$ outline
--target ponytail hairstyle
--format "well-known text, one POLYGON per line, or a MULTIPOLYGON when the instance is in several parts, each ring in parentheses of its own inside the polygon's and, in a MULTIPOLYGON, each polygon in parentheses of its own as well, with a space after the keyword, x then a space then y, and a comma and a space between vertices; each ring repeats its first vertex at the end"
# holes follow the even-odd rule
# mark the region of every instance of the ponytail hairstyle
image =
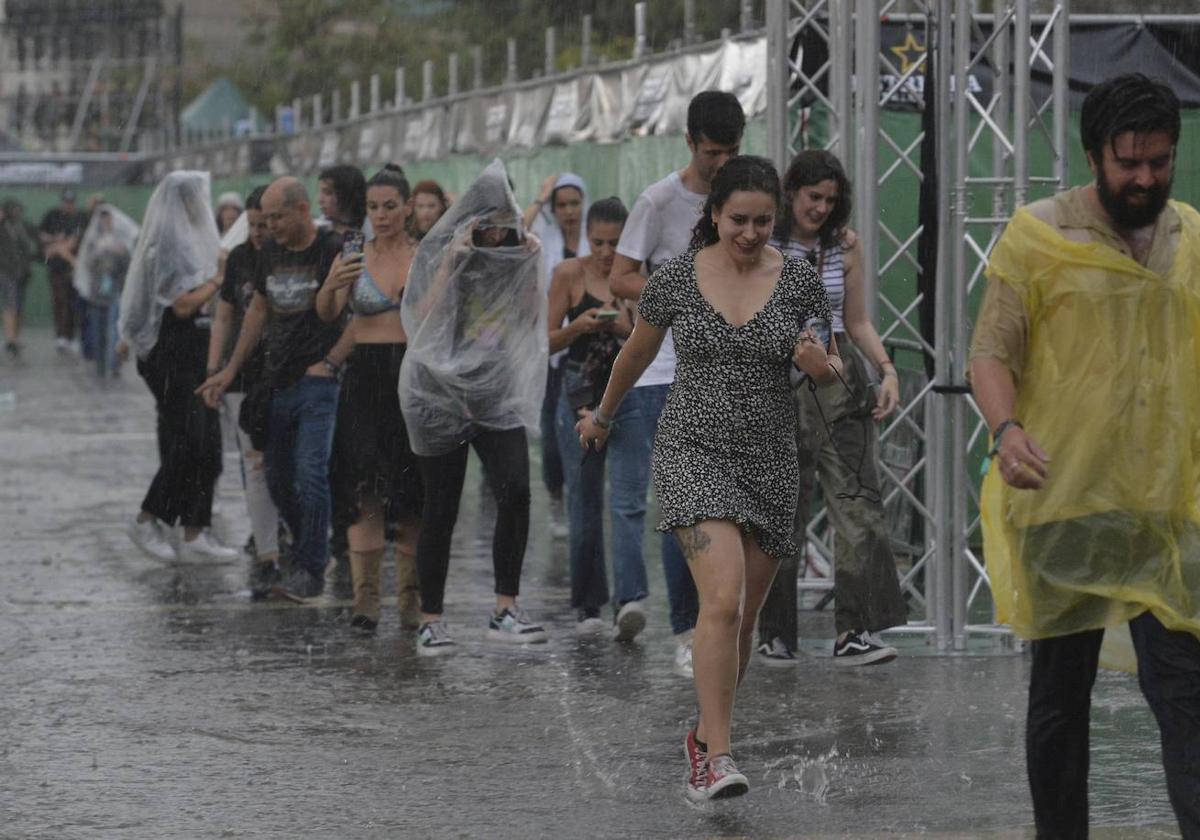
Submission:
POLYGON ((400 195, 403 202, 407 202, 412 196, 412 191, 402 167, 393 163, 388 163, 373 176, 366 184, 366 189, 373 187, 390 187, 396 189, 400 195))
POLYGON ((778 241, 785 245, 790 240, 794 223, 793 206, 796 193, 802 188, 831 180, 837 184, 837 203, 817 233, 822 251, 836 244, 843 234, 852 210, 851 184, 839 159, 829 151, 812 149, 802 151, 796 155, 783 177, 783 206, 777 222, 775 236, 778 241))
POLYGON ((585 232, 594 224, 599 223, 615 223, 623 227, 628 217, 628 211, 621 200, 615 196, 595 201, 589 208, 586 219, 585 232))
POLYGON ((732 157, 722 166, 714 178, 700 218, 693 230, 691 248, 700 248, 716 243, 719 239, 716 223, 712 220, 714 211, 718 213, 732 194, 738 191, 760 192, 772 197, 777 209, 780 203, 780 183, 778 175, 772 163, 763 157, 748 155, 732 157))

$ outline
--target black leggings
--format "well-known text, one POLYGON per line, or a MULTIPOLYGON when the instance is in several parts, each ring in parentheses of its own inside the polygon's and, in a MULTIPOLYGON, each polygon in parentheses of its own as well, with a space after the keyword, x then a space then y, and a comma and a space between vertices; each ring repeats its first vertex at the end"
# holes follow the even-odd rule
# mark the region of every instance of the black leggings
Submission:
POLYGON ((441 615, 452 537, 465 478, 469 446, 473 446, 480 458, 497 504, 497 516, 492 548, 496 595, 518 596, 522 565, 528 537, 530 509, 530 488, 528 446, 524 427, 499 431, 489 430, 449 452, 438 456, 419 456, 418 461, 424 486, 422 525, 417 547, 417 556, 422 612, 441 615))
POLYGON ((215 485, 221 471, 221 436, 218 413, 206 407, 193 390, 203 381, 209 331, 199 329, 189 320, 179 319, 169 309, 164 312, 158 342, 146 358, 137 360, 137 369, 155 398, 160 465, 140 508, 169 525, 179 524, 186 527, 210 527, 215 485))

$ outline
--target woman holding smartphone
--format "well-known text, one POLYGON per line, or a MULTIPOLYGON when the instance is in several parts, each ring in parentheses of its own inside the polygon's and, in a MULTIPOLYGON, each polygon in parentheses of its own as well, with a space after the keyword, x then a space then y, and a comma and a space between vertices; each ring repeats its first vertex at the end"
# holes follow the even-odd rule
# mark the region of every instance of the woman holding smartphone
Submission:
MULTIPOLYGON (((553 273, 549 298, 549 352, 565 351, 562 392, 557 403, 556 431, 566 479, 572 609, 577 610, 577 629, 582 635, 602 632, 606 624, 600 617, 602 607, 609 602, 603 534, 605 451, 590 453, 581 460, 576 451, 574 427, 584 411, 594 409, 602 396, 623 338, 628 336, 633 326, 628 310, 613 298, 607 280, 628 211, 615 196, 592 204, 588 212, 584 235, 591 253, 559 263, 553 273)), ((646 594, 644 568, 640 573, 618 568, 614 570, 618 611, 627 603, 639 602, 646 594)), ((638 607, 625 610, 623 636, 632 639, 644 626, 644 615, 638 607)))
POLYGON ((381 565, 389 516, 399 521, 396 542, 398 604, 402 625, 415 628, 417 601, 415 547, 420 525, 421 485, 399 403, 398 380, 408 341, 398 313, 415 250, 407 232, 410 191, 408 182, 396 168, 388 166, 368 181, 366 207, 375 237, 364 244, 362 234, 348 233, 342 254, 335 259, 329 278, 317 295, 317 313, 323 320, 336 320, 349 310, 352 319, 332 355, 335 360, 349 352, 339 398, 334 447, 338 455, 331 467, 331 485, 336 518, 351 523, 347 531, 354 596, 351 625, 367 633, 375 632, 380 616, 381 565))

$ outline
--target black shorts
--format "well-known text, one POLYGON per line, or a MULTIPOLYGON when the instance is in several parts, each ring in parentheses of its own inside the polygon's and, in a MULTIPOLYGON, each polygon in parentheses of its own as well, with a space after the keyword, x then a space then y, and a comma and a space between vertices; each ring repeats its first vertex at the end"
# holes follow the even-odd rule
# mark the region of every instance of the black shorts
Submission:
POLYGON ((396 344, 364 344, 356 347, 347 361, 339 399, 330 476, 336 520, 349 524, 359 519, 362 499, 373 496, 382 500, 388 517, 420 516, 423 502, 422 486, 415 456, 412 451, 399 403, 398 378, 407 345, 396 344))

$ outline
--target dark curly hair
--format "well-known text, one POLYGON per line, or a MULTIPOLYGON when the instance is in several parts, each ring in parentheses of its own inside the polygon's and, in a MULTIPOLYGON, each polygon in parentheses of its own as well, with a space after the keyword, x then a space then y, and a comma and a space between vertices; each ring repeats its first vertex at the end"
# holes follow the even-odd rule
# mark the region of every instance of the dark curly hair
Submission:
POLYGON ((793 213, 793 201, 796 194, 803 187, 815 185, 827 180, 835 181, 837 188, 837 202, 818 232, 818 238, 822 247, 830 247, 840 238, 850 217, 852 208, 851 184, 839 159, 830 152, 822 150, 805 150, 796 155, 783 177, 783 207, 777 222, 775 235, 777 240, 786 244, 791 237, 795 219, 793 213))
POLYGON ((751 155, 731 157, 720 169, 712 182, 710 191, 699 220, 692 231, 691 248, 700 248, 716 243, 719 239, 717 229, 712 217, 714 210, 719 212, 733 192, 742 191, 758 192, 771 196, 778 208, 780 200, 780 181, 773 164, 765 158, 751 155))
POLYGON ((328 181, 335 196, 340 217, 334 221, 346 224, 356 229, 361 228, 366 216, 366 183, 364 175, 358 167, 348 164, 338 164, 322 170, 318 176, 318 181, 324 180, 328 181))
POLYGON ((1129 73, 1110 78, 1093 87, 1084 99, 1080 114, 1080 135, 1084 150, 1089 152, 1097 165, 1103 160, 1103 146, 1110 144, 1117 136, 1128 132, 1145 133, 1160 131, 1168 133, 1173 145, 1177 145, 1181 130, 1180 101, 1171 88, 1161 81, 1150 78, 1140 73, 1129 73))

